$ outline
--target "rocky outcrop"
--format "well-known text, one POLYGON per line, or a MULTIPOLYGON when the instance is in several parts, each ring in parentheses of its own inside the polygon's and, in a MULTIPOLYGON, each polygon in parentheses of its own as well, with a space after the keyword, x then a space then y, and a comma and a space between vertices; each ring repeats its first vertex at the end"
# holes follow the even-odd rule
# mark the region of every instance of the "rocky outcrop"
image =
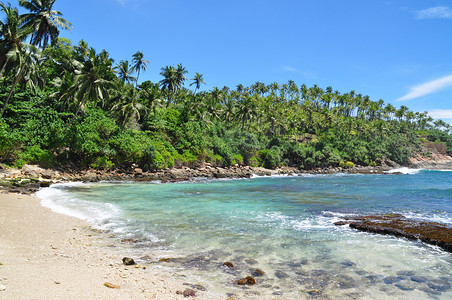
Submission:
POLYGON ((419 240, 425 243, 437 246, 449 252, 452 252, 452 228, 447 225, 439 223, 419 220, 408 219, 399 214, 386 214, 382 215, 378 215, 358 216, 345 218, 345 220, 334 223, 339 226, 348 225, 352 228, 366 232, 389 235, 406 238, 412 240, 419 240))

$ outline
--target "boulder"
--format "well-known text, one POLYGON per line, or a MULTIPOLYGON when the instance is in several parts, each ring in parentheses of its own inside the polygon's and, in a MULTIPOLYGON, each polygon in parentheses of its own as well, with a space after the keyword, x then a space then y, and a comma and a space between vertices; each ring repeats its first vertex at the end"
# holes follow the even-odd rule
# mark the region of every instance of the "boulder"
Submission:
POLYGON ((256 284, 256 280, 251 276, 248 276, 244 278, 238 280, 237 283, 239 285, 252 285, 256 284))
POLYGON ((452 227, 445 224, 434 222, 409 219, 399 214, 384 214, 380 215, 371 215, 347 217, 344 221, 336 222, 335 225, 344 225, 349 224, 349 227, 360 231, 402 237, 412 240, 420 240, 425 243, 437 246, 448 252, 452 252, 452 227))
POLYGON ((136 264, 134 260, 132 258, 124 257, 122 260, 124 265, 134 265, 136 264))

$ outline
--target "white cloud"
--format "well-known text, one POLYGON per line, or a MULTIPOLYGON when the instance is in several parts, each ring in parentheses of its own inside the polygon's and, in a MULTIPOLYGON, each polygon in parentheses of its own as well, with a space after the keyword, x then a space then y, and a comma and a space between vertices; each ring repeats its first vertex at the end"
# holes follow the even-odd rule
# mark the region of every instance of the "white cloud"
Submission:
POLYGON ((451 19, 452 17, 452 11, 449 7, 443 6, 436 6, 438 7, 427 8, 429 9, 420 10, 416 11, 416 18, 419 19, 431 19, 442 18, 451 19))
POLYGON ((452 86, 452 75, 449 75, 435 80, 420 84, 416 86, 410 88, 410 92, 404 96, 396 100, 399 101, 405 101, 410 100, 421 97, 426 95, 431 94, 442 89, 452 86))
POLYGON ((428 113, 431 117, 441 119, 452 119, 452 109, 432 109, 434 110, 430 110, 428 113))

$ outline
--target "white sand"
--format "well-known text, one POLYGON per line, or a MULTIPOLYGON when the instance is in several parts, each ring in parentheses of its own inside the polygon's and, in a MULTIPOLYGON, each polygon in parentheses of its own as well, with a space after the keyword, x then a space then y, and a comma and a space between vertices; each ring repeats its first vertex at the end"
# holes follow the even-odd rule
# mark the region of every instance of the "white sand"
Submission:
MULTIPOLYGON (((175 291, 184 291, 187 287, 183 285, 183 279, 162 269, 154 267, 144 269, 123 265, 120 248, 109 248, 105 246, 105 237, 90 230, 87 223, 75 218, 55 213, 41 206, 38 197, 3 193, 0 197, 0 299, 184 299, 175 291), (107 282, 120 286, 120 289, 113 289, 103 286, 107 282)), ((197 299, 208 298, 207 292, 197 292, 197 299)))

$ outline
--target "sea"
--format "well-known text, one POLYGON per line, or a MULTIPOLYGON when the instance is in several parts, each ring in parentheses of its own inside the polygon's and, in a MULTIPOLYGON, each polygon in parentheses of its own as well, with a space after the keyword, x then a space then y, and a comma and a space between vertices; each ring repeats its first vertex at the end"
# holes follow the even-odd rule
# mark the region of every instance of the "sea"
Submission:
POLYGON ((165 270, 195 285, 206 298, 217 299, 452 299, 452 254, 441 249, 421 242, 388 236, 355 231, 347 226, 334 226, 335 222, 349 215, 398 213, 410 218, 438 222, 452 226, 452 172, 445 170, 425 170, 403 168, 379 175, 341 174, 261 177, 255 176, 248 179, 233 179, 211 180, 200 178, 180 183, 136 182, 65 183, 40 190, 37 194, 42 200, 42 205, 57 212, 81 218, 114 239, 115 246, 141 264, 147 264, 150 272, 154 269, 165 270), (253 275, 256 285, 238 285, 236 280, 253 275), (233 268, 223 265, 229 261, 233 268))

